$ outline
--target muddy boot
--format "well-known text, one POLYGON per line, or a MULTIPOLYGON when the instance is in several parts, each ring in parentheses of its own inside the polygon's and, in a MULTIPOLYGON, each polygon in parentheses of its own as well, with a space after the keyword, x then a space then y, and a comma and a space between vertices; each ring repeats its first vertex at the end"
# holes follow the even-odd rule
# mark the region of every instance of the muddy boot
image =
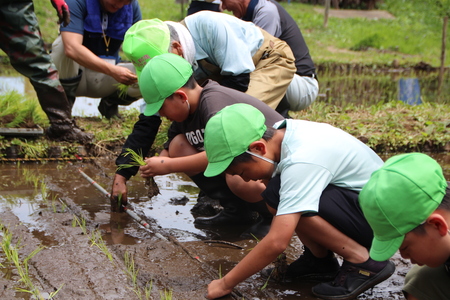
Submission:
POLYGON ((117 91, 112 94, 106 97, 102 98, 99 104, 98 109, 102 116, 103 116, 108 119, 110 119, 114 117, 118 118, 122 118, 121 117, 118 110, 119 105, 127 106, 139 99, 138 98, 134 98, 127 95, 123 96, 121 96, 119 91, 117 91))
POLYGON ((52 122, 50 127, 46 131, 46 135, 50 140, 59 141, 73 142, 77 142, 81 144, 85 144, 90 143, 93 139, 93 134, 88 133, 84 132, 81 128, 77 126, 74 120, 60 120, 52 122))
POLYGON ((38 97, 41 106, 45 113, 46 113, 51 125, 46 131, 46 134, 49 139, 57 141, 78 142, 84 144, 89 142, 93 139, 93 135, 85 132, 77 126, 71 116, 71 107, 62 86, 60 85, 55 88, 51 88, 38 83, 32 83, 34 87, 38 97))
POLYGON ((249 209, 246 202, 234 195, 228 187, 224 178, 220 176, 210 177, 206 177, 202 174, 197 174, 197 175, 190 177, 204 193, 210 198, 219 200, 220 204, 223 208, 218 214, 210 217, 197 217, 193 224, 205 226, 236 225, 249 224, 253 223, 255 220, 254 214, 249 209))

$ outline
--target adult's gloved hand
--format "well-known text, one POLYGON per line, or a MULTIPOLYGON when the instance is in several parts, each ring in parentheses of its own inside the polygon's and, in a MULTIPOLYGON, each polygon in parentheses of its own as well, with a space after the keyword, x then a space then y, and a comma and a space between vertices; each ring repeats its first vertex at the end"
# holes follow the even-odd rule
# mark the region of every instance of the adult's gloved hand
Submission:
POLYGON ((70 15, 69 8, 65 1, 63 0, 50 0, 54 8, 56 9, 57 13, 59 19, 58 24, 63 24, 63 26, 67 26, 70 22, 70 15))

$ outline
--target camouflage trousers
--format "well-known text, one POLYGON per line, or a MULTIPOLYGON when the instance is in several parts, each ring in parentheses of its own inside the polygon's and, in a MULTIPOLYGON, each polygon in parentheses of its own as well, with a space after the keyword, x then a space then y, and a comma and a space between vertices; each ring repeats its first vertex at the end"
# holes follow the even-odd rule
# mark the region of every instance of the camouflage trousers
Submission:
POLYGON ((53 63, 50 56, 45 49, 32 1, 18 1, 0 0, 0 47, 8 56, 13 67, 20 73, 28 78, 36 91, 41 106, 49 118, 50 122, 58 121, 65 122, 71 119, 71 110, 63 88, 59 80, 57 69, 53 63))

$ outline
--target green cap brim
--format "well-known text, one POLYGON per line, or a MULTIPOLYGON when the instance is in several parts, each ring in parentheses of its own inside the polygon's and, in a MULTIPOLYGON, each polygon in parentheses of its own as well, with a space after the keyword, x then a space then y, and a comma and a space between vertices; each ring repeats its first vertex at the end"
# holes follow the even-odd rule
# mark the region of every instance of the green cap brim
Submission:
POLYGON ((154 103, 149 104, 147 103, 143 114, 146 116, 151 116, 157 113, 161 108, 165 100, 166 99, 163 99, 159 101, 154 103))
POLYGON ((204 173, 204 176, 207 177, 213 177, 218 175, 222 173, 228 168, 232 161, 233 161, 234 157, 230 157, 232 158, 229 158, 219 162, 209 163, 204 173))
POLYGON ((370 256, 373 260, 380 261, 385 261, 392 257, 400 247, 405 237, 403 234, 402 236, 389 240, 385 241, 379 240, 375 237, 374 237, 370 251, 370 256))

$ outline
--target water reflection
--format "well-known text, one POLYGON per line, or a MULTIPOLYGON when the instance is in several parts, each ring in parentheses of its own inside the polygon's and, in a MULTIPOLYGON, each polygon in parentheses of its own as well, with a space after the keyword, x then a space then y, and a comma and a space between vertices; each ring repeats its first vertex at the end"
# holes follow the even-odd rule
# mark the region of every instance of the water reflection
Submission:
MULTIPOLYGON (((24 94, 31 95, 36 97, 35 91, 27 79, 22 76, 0 76, 0 95, 9 92, 14 91, 20 94, 24 94)), ((101 116, 97 108, 101 98, 77 97, 76 101, 72 110, 72 116, 90 117, 101 116)), ((146 103, 141 99, 128 106, 120 106, 120 110, 136 109, 140 110, 142 105, 146 103)))
POLYGON ((0 94, 3 94, 9 92, 15 91, 20 94, 25 94, 25 78, 23 77, 12 77, 0 76, 0 94))

